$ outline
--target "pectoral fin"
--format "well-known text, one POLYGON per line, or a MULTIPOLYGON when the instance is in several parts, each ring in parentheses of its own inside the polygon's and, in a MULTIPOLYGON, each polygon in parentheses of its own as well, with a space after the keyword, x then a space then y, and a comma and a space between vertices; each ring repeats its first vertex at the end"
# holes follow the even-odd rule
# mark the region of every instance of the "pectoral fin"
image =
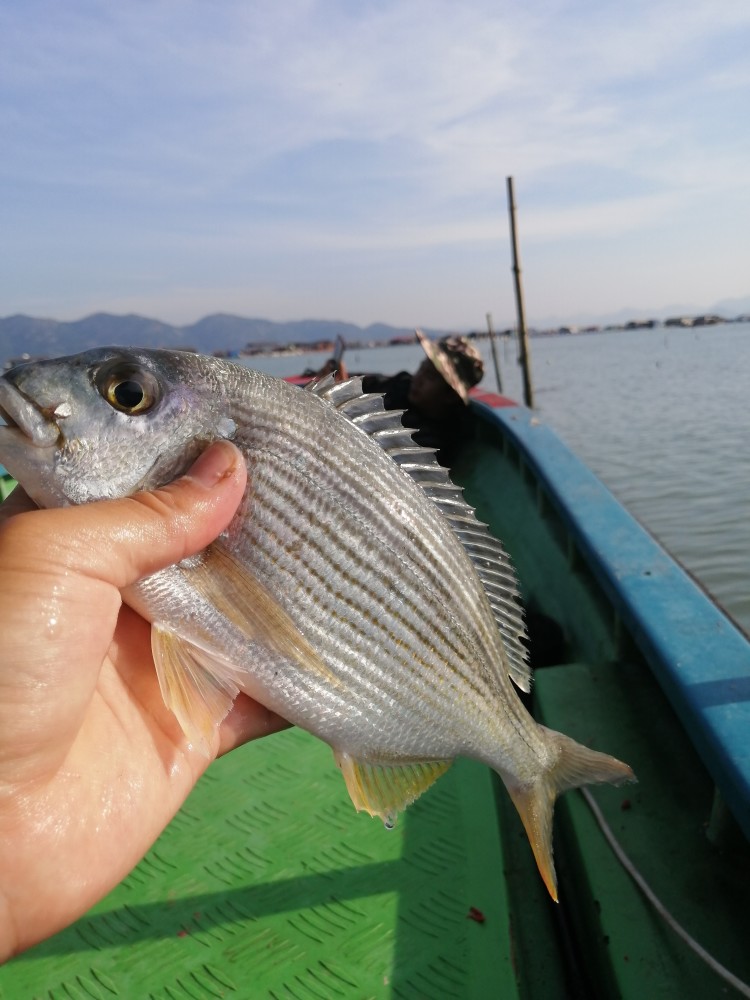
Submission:
POLYGON ((211 756, 213 736, 216 728, 228 713, 240 689, 237 683, 241 671, 163 627, 153 624, 151 637, 152 649, 163 700, 176 717, 188 741, 206 756, 211 756))
POLYGON ((218 541, 210 546, 198 561, 180 564, 180 568, 197 592, 246 637, 248 643, 259 644, 294 662, 338 687, 339 681, 298 629, 287 613, 259 580, 218 541))
POLYGON ((152 625, 152 648, 162 694, 166 705, 176 716, 188 740, 206 754, 210 755, 213 732, 229 711, 236 696, 244 686, 242 681, 253 672, 252 651, 264 648, 310 673, 324 678, 329 685, 338 686, 339 681, 298 629, 287 613, 257 579, 221 544, 215 543, 196 559, 183 561, 178 568, 190 585, 217 613, 216 634, 212 634, 210 626, 197 622, 190 640, 161 622, 152 625), (242 642, 232 641, 232 649, 246 647, 248 662, 236 663, 222 654, 221 618, 241 634, 242 642))
POLYGON ((419 796, 450 767, 451 761, 442 761, 386 765, 377 765, 356 761, 348 753, 335 751, 336 761, 342 772, 349 794, 357 811, 366 811, 372 816, 379 816, 388 826, 392 826, 398 813, 403 810, 419 796))

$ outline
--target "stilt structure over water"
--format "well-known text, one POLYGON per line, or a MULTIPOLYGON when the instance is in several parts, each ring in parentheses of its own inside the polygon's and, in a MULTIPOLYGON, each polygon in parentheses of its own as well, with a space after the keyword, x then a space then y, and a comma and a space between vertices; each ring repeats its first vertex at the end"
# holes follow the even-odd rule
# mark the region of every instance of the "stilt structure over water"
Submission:
POLYGON ((518 324, 519 356, 523 374, 524 394, 524 403, 530 408, 534 406, 527 332, 526 328, 521 273, 517 242, 513 177, 507 177, 507 184, 508 206, 510 221, 512 260, 512 268, 514 277, 518 324))
POLYGON ((502 382, 500 366, 497 352, 496 337, 492 323, 492 318, 491 313, 487 313, 486 316, 488 331, 496 379, 497 391, 502 394, 502 382))

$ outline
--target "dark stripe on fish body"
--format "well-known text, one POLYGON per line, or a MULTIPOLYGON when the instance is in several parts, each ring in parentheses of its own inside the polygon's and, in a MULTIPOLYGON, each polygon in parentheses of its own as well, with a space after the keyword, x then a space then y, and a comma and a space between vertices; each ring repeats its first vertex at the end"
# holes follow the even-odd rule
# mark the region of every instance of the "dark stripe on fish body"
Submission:
MULTIPOLYGON (((280 539, 276 539, 277 546, 285 549, 293 560, 306 566, 310 561, 301 554, 311 548, 318 552, 327 564, 331 563, 330 553, 336 553, 337 571, 349 585, 364 593, 366 599, 363 606, 376 605, 382 602, 384 596, 372 588, 373 579, 380 580, 384 574, 374 573, 371 566, 361 557, 359 549, 352 544, 346 544, 343 534, 333 530, 320 519, 316 526, 332 544, 332 550, 325 549, 313 536, 305 538, 305 547, 293 543, 285 547, 280 539), (355 576, 347 571, 343 564, 347 559, 357 567, 370 572, 360 576, 355 576)), ((416 633, 426 646, 433 645, 435 620, 420 603, 412 602, 411 608, 427 630, 416 633)), ((273 503, 272 507, 289 532, 294 533, 298 530, 295 518, 289 518, 286 509, 273 503)), ((296 494, 284 492, 283 498, 298 516, 302 513, 296 494)), ((406 622, 397 608, 389 607, 388 613, 411 632, 415 627, 413 622, 406 622)), ((453 657, 460 657, 462 650, 442 632, 443 639, 453 657)), ((331 590, 327 580, 320 577, 321 586, 326 590, 331 590)), ((412 566, 406 563, 406 572, 411 574, 412 566)), ((462 631, 461 623, 456 618, 454 623, 462 631)), ((345 598, 353 606, 357 606, 353 600, 345 598)), ((382 558, 384 570, 388 560, 382 558)))
MULTIPOLYGON (((424 651, 421 656, 415 642, 414 625, 397 612, 394 616, 392 607, 388 612, 405 628, 411 642, 406 644, 403 636, 388 628, 389 622, 372 615, 367 608, 353 600, 345 600, 346 604, 370 621, 372 641, 389 645, 394 649, 404 649, 404 655, 394 656, 403 672, 402 681, 409 677, 424 678, 424 670, 430 653, 442 644, 447 645, 450 652, 438 651, 438 655, 448 666, 448 680, 457 674, 466 686, 482 699, 489 693, 484 686, 477 685, 475 676, 460 669, 463 659, 460 648, 456 647, 444 630, 435 633, 436 618, 430 616, 430 609, 412 601, 409 608, 429 631, 427 635, 421 631, 417 633, 424 651)), ((326 551, 314 538, 306 538, 303 549, 293 546, 296 551, 291 560, 298 569, 303 568, 313 575, 319 588, 306 588, 315 597, 316 603, 328 605, 327 613, 332 616, 343 596, 335 593, 326 579, 307 557, 311 548, 324 564, 331 563, 326 551), (334 602, 320 600, 327 594, 334 602)), ((286 506, 273 504, 277 515, 284 523, 288 531, 294 532, 298 529, 294 517, 290 520, 286 506)), ((321 521, 316 524, 333 546, 344 547, 341 534, 336 535, 321 521)), ((364 591, 369 603, 382 601, 382 596, 368 588, 365 580, 357 580, 357 585, 364 591)), ((296 493, 282 497, 298 516, 302 513, 296 493)), ((347 554, 362 566, 363 562, 355 549, 347 546, 347 554)), ((380 687, 384 687, 384 675, 379 671, 374 674, 380 687)), ((283 541, 278 537, 274 537, 276 550, 284 550, 283 541)), ((443 613, 444 609, 438 602, 436 610, 443 613)), ((354 623, 355 629, 362 629, 361 623, 354 623)), ((290 573, 296 584, 300 582, 294 574, 290 573)), ((345 621, 337 611, 336 618, 345 621)), ((400 685, 396 693, 401 691, 400 685)))
MULTIPOLYGON (((324 534, 333 546, 331 554, 326 556, 326 562, 330 564, 332 555, 345 548, 346 554, 356 566, 369 572, 356 579, 359 585, 366 586, 365 576, 377 579, 385 579, 390 553, 376 549, 369 554, 369 562, 362 559, 361 552, 363 539, 358 536, 347 536, 353 540, 347 545, 347 538, 339 528, 331 529, 323 520, 315 521, 316 530, 324 534)), ((306 518, 310 522, 310 512, 304 505, 294 482, 289 481, 289 490, 281 490, 276 482, 276 493, 282 493, 283 499, 298 518, 306 518)), ((299 531, 294 519, 286 514, 284 507, 276 502, 274 497, 269 497, 269 504, 285 519, 288 530, 295 533, 299 531)), ((315 546, 316 544, 314 532, 309 538, 305 537, 305 542, 315 546)), ((401 539, 388 539, 388 543, 403 544, 401 539)), ((411 562, 407 565, 409 572, 413 572, 414 568, 411 562)), ((342 559, 336 559, 340 569, 342 559)), ((439 596, 435 598, 439 604, 439 596)), ((316 500, 321 495, 317 493, 316 500)))
MULTIPOLYGON (((320 489, 345 494, 349 504, 362 510, 365 522, 369 521, 389 546, 395 547, 404 542, 403 532, 388 510, 383 513, 382 504, 370 501, 371 497, 376 498, 384 492, 384 477, 390 480, 385 486, 404 493, 404 475, 397 467, 379 464, 376 470, 371 470, 365 465, 352 466, 351 457, 351 442, 348 435, 341 452, 333 450, 331 442, 324 458, 311 454, 309 435, 284 431, 289 441, 284 441, 283 456, 280 452, 278 424, 271 418, 265 426, 255 418, 255 436, 261 430, 265 431, 264 437, 275 444, 271 447, 258 446, 257 450, 272 458, 278 473, 285 464, 292 474, 295 492, 299 490, 301 474, 297 462, 299 455, 305 462, 305 478, 318 483, 320 489)), ((432 531, 429 524, 421 523, 413 529, 417 538, 421 541, 426 558, 420 567, 423 572, 430 570, 428 584, 447 605, 455 595, 448 583, 459 566, 445 566, 446 553, 443 544, 445 536, 432 531)), ((371 443, 376 452, 384 456, 377 445, 371 443)), ((358 433, 355 429, 346 425, 350 431, 358 433)), ((408 489, 412 488, 411 482, 407 479, 408 489)), ((407 538, 413 545, 413 536, 407 538)), ((367 533, 367 522, 363 527, 367 533)))
MULTIPOLYGON (((290 458, 296 475, 316 476, 320 489, 332 491, 343 490, 356 500, 356 506, 363 510, 367 496, 376 498, 389 489, 399 490, 401 472, 394 469, 389 472, 385 463, 375 463, 377 467, 370 471, 366 462, 354 465, 352 458, 353 444, 349 426, 345 432, 320 411, 319 422, 327 431, 316 438, 308 425, 309 418, 301 412, 290 417, 282 410, 277 390, 267 378, 260 376, 257 380, 261 392, 252 387, 253 401, 246 411, 246 423, 253 428, 251 446, 278 458, 280 451, 290 458), (267 412, 259 412, 258 398, 262 395, 267 412), (314 451, 321 443, 328 449, 326 454, 314 451), (281 443, 279 421, 286 417, 281 443)), ((475 603, 477 582, 468 577, 466 565, 444 542, 444 536, 438 528, 421 523, 410 528, 420 539, 423 550, 421 572, 433 600, 432 606, 437 620, 464 590, 475 603)), ((474 653, 495 656, 499 660, 494 669, 481 661, 478 678, 470 680, 461 668, 461 662, 449 666, 448 678, 455 683, 456 677, 462 678, 464 699, 471 702, 479 718, 485 718, 489 691, 497 688, 497 675, 505 670, 507 655, 485 596, 486 609, 483 614, 480 599, 477 620, 470 622, 478 648, 474 653)), ((392 517, 372 502, 362 515, 372 523, 353 544, 363 544, 371 533, 386 540, 387 547, 412 546, 412 537, 406 529, 394 526, 392 517)), ((503 678, 508 697, 501 699, 502 712, 524 741, 529 742, 521 714, 521 703, 515 696, 507 679, 503 678)), ((516 584, 513 575, 494 571, 497 584, 505 590, 515 591, 516 584)), ((300 481, 291 480, 292 489, 299 490, 300 481)), ((296 398, 287 393, 290 403, 296 398)), ((375 675, 381 686, 384 679, 375 675)), ((312 528, 314 522, 305 515, 312 528)))
MULTIPOLYGON (((466 568, 445 545, 445 534, 428 523, 411 524, 411 533, 393 520, 390 510, 383 510, 377 499, 388 486, 383 480, 390 478, 392 487, 397 491, 402 485, 402 473, 395 468, 387 476, 381 467, 371 473, 367 466, 351 466, 351 442, 347 439, 338 450, 331 445, 324 459, 311 458, 309 446, 310 434, 290 432, 284 457, 279 456, 279 428, 274 416, 264 428, 254 412, 254 435, 260 457, 273 460, 272 479, 283 471, 295 492, 293 508, 311 524, 309 514, 296 498, 302 484, 301 499, 324 491, 345 493, 347 502, 356 510, 364 523, 363 537, 353 534, 352 546, 360 547, 369 534, 385 537, 385 546, 396 551, 419 544, 422 558, 409 567, 420 576, 433 603, 431 607, 411 598, 411 608, 433 628, 455 601, 457 582, 461 583, 457 592, 465 591, 474 601, 476 584, 467 577, 466 568), (302 482, 305 478, 316 483, 317 490, 302 482), (258 437, 266 437, 262 444, 258 443, 258 437), (257 434, 260 427, 266 434, 257 434)), ((480 696, 486 695, 487 681, 494 681, 494 671, 483 662, 489 653, 502 661, 501 642, 488 604, 486 612, 470 622, 455 615, 451 624, 463 637, 480 668, 479 677, 463 670, 463 656, 445 658, 449 676, 457 675, 480 696)), ((340 531, 332 544, 339 547, 344 541, 340 531)), ((271 482, 269 486, 270 496, 278 483, 271 482)), ((435 646, 435 637, 426 646, 435 646)))
MULTIPOLYGON (((419 674, 413 668, 413 658, 424 660, 417 647, 417 640, 429 652, 442 640, 446 645, 451 641, 442 633, 436 635, 434 628, 428 635, 419 630, 396 609, 389 607, 383 616, 374 615, 370 610, 370 606, 377 606, 383 602, 385 595, 367 588, 366 583, 351 577, 344 571, 339 571, 355 592, 365 596, 364 602, 335 588, 309 559, 302 559, 295 556, 292 561, 293 568, 286 568, 285 572, 295 586, 304 583, 299 574, 300 569, 313 578, 315 586, 306 585, 305 589, 318 607, 323 607, 327 615, 358 631, 366 631, 371 641, 395 649, 404 649, 404 655, 396 657, 404 671, 419 674), (397 620, 411 640, 411 644, 406 643, 403 635, 390 628, 389 618, 397 620), (340 612, 343 605, 358 617, 369 623, 370 628, 366 629, 361 620, 351 619, 340 612)), ((409 605, 423 626, 431 623, 420 607, 409 605)), ((307 550, 313 549, 324 561, 326 551, 315 543, 308 541, 307 550)), ((451 643, 450 649, 457 658, 461 656, 460 650, 451 643)), ((277 544, 281 547, 281 539, 275 538, 277 544)), ((280 571, 282 566, 277 560, 276 565, 280 571)))

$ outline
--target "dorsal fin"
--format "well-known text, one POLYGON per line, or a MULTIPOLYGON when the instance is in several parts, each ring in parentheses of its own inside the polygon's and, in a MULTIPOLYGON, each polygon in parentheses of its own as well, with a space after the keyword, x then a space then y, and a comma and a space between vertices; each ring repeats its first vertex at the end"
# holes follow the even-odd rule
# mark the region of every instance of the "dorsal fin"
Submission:
POLYGON ((531 687, 531 671, 527 661, 527 650, 522 640, 526 635, 516 576, 508 555, 501 542, 490 533, 487 525, 477 519, 473 508, 465 501, 462 489, 452 482, 446 469, 438 464, 434 449, 421 447, 413 440, 412 431, 401 423, 402 410, 385 410, 382 394, 362 392, 362 378, 357 376, 338 383, 332 374, 306 386, 331 405, 377 442, 384 450, 435 504, 446 519, 467 553, 477 572, 485 590, 499 631, 504 642, 510 677, 521 690, 528 692, 531 687))
POLYGON ((331 387, 335 382, 335 371, 324 375, 317 375, 311 378, 304 386, 304 390, 312 392, 319 395, 323 395, 327 389, 331 387))

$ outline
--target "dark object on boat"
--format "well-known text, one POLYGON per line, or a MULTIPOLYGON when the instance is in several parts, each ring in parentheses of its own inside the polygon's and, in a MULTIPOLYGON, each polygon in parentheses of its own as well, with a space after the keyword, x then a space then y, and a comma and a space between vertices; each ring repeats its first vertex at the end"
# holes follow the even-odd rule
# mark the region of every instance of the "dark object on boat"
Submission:
POLYGON ((564 631, 558 622, 535 608, 529 608, 526 613, 525 618, 528 636, 529 664, 534 671, 542 667, 551 666, 565 662, 566 652, 564 631))
MULTIPOLYGON (((549 1000, 672 996, 691 999, 738 995, 663 922, 616 857, 582 795, 569 792, 557 805, 556 854, 563 903, 557 907, 548 900, 514 809, 490 771, 461 760, 388 831, 365 816, 354 814, 326 746, 294 729, 248 746, 213 764, 187 803, 144 861, 114 892, 78 923, 0 969, 0 997, 49 995, 189 997, 363 997, 549 1000)), ((717 960, 746 982, 750 979, 746 929, 750 900, 750 642, 540 420, 501 399, 473 403, 474 426, 454 471, 472 502, 513 556, 531 617, 531 654, 537 663, 532 705, 540 721, 632 763, 639 785, 594 790, 593 798, 626 854, 670 911, 717 960)))

